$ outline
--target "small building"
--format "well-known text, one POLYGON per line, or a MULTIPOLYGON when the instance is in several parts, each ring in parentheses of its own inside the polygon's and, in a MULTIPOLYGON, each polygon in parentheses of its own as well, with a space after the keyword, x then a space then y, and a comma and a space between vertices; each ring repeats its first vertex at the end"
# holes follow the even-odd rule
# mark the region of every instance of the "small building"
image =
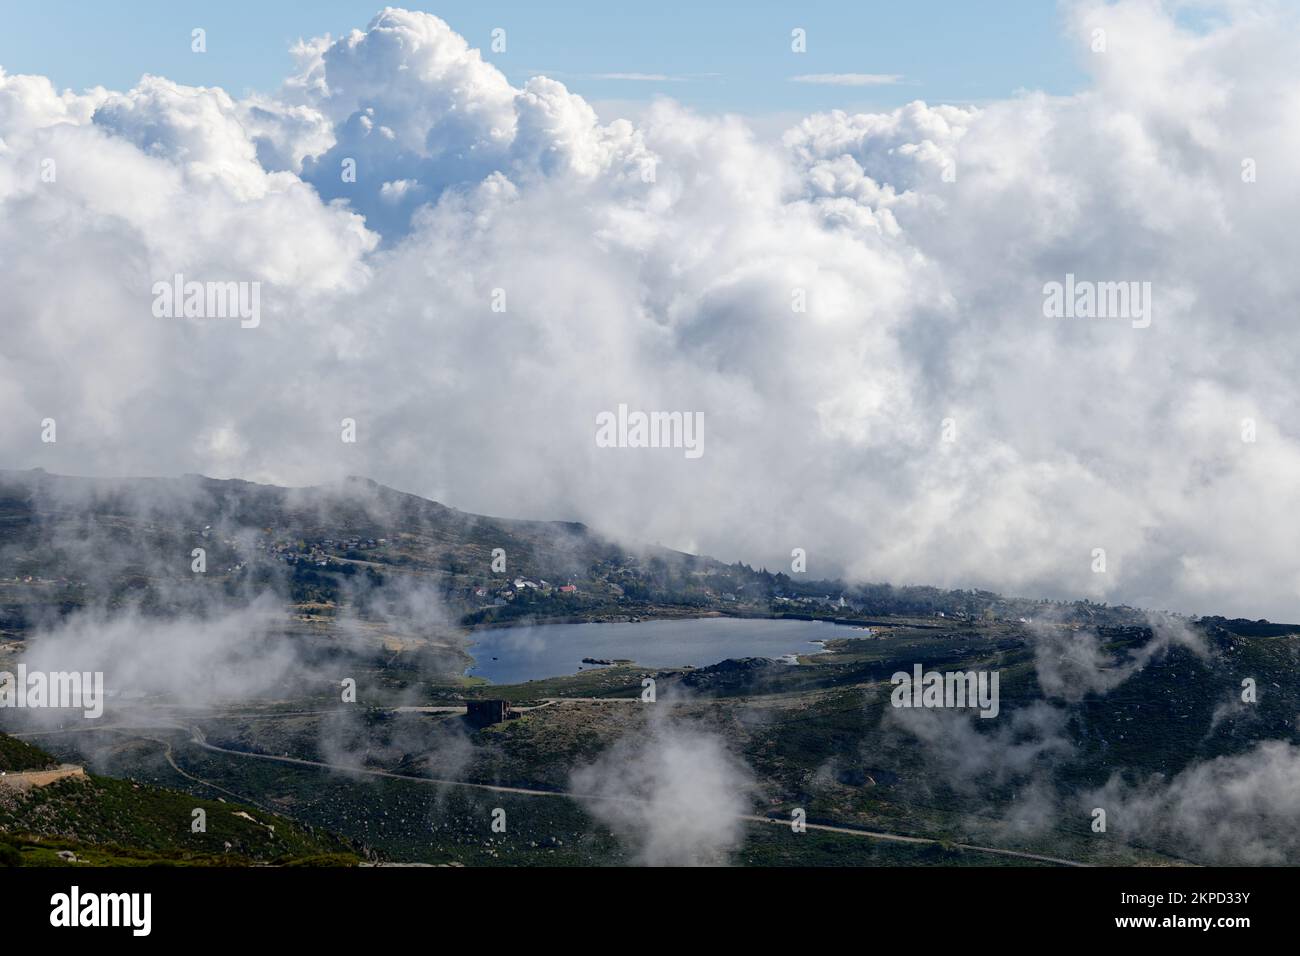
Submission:
POLYGON ((508 701, 496 699, 482 700, 468 699, 466 703, 468 720, 472 723, 479 726, 486 726, 502 722, 510 718, 511 714, 508 701))

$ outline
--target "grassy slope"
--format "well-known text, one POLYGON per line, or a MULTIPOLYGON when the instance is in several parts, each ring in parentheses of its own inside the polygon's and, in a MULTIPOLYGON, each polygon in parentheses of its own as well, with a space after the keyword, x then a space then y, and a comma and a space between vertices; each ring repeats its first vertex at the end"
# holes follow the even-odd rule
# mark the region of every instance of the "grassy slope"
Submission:
MULTIPOLYGON (((255 863, 353 865, 360 860, 353 847, 338 838, 251 807, 195 798, 188 794, 108 777, 91 776, 88 780, 66 780, 21 794, 0 788, 0 864, 72 865, 56 856, 59 850, 70 850, 80 859, 96 865, 248 865, 255 863), (206 811, 206 833, 191 833, 192 811, 198 807, 206 811)), ((47 753, 0 733, 0 756, 11 762, 24 761, 26 769, 35 769, 53 762, 47 753)))
POLYGON ((44 769, 58 763, 53 757, 36 747, 17 739, 0 733, 0 772, 6 773, 44 769))

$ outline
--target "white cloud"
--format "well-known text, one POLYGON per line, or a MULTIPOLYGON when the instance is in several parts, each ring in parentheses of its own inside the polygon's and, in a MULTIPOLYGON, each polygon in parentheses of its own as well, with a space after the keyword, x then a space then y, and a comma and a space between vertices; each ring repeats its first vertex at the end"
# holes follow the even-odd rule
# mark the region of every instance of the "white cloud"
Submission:
POLYGON ((1124 839, 1149 845, 1177 847, 1180 854, 1216 865, 1281 865, 1293 861, 1300 852, 1300 796, 1300 748, 1284 740, 1259 741, 1250 751, 1193 763, 1166 781, 1160 774, 1130 785, 1117 772, 1103 787, 1084 797, 1084 807, 1101 807, 1107 811, 1107 825, 1124 839))
POLYGON ((743 816, 752 813, 753 775, 746 766, 729 752, 722 738, 687 723, 661 718, 653 720, 644 734, 632 734, 620 739, 593 763, 578 768, 571 777, 570 790, 579 797, 586 810, 607 826, 633 850, 636 862, 651 866, 722 865, 743 840, 743 816))
POLYGON ((619 72, 614 73, 606 73, 594 74, 594 78, 600 79, 637 82, 641 81, 652 82, 683 81, 685 77, 675 77, 660 73, 619 72))
POLYGON ((791 82, 806 84, 855 87, 866 86, 897 85, 905 78, 900 74, 838 73, 819 73, 817 74, 803 74, 790 77, 791 82))
POLYGON ((1030 93, 976 109, 917 103, 879 114, 818 113, 794 125, 780 144, 760 140, 740 118, 699 116, 665 99, 631 121, 602 122, 586 101, 544 76, 517 88, 436 16, 388 9, 365 30, 299 44, 299 69, 275 98, 245 99, 148 76, 130 92, 57 93, 44 78, 0 75, 0 256, 11 278, 0 301, 0 437, 13 465, 79 473, 214 473, 303 485, 355 472, 471 510, 587 520, 631 539, 688 542, 716 555, 780 568, 794 546, 808 548, 810 572, 1128 602, 1210 613, 1300 619, 1300 571, 1290 517, 1300 510, 1300 398, 1293 375, 1297 181, 1286 172, 1299 146, 1294 16, 1272 7, 1229 4, 1213 32, 1190 34, 1153 3, 1076 5, 1068 18, 1093 81, 1076 97, 1030 93), (709 440, 704 458, 594 447, 594 415, 623 401, 636 408, 704 411, 709 440), (150 285, 179 272, 196 279, 262 281, 261 326, 154 319, 150 285), (1151 281, 1153 325, 1043 318, 1042 286, 1069 273, 1085 279, 1151 281), (1109 51, 1091 55, 1084 40, 1098 19, 1108 28, 1109 51), (59 420, 59 444, 41 445, 39 422, 59 420), (358 420, 359 443, 339 443, 341 418, 358 420), (1092 573, 1092 550, 1106 548, 1107 573, 1092 573), (1257 442, 1240 440, 1241 419, 1257 421, 1257 442), (1258 181, 1242 182, 1242 159, 1256 161, 1258 181), (940 441, 943 419, 955 420, 957 441, 940 441), (808 312, 792 312, 793 290, 806 291, 808 312), (41 180, 42 160, 56 161, 57 181, 41 180), (507 312, 491 310, 494 289, 505 290, 507 312))

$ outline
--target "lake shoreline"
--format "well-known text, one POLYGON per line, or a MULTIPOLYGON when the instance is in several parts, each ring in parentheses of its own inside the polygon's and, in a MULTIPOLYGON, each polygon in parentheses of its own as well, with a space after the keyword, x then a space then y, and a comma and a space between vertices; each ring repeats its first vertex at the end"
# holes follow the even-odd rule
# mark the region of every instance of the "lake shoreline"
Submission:
POLYGON ((679 613, 665 608, 657 610, 652 608, 642 613, 579 615, 562 617, 514 618, 496 622, 481 622, 469 625, 459 625, 461 631, 471 634, 480 631, 524 627, 538 627, 548 625, 572 625, 590 623, 642 623, 664 620, 734 619, 739 620, 783 620, 826 623, 855 628, 897 626, 902 621, 889 621, 880 619, 832 618, 794 613, 736 613, 719 610, 700 611, 684 609, 679 613))
POLYGON ((713 615, 639 620, 548 622, 504 628, 480 629, 465 650, 474 660, 462 676, 502 685, 577 675, 585 669, 604 667, 592 659, 630 662, 651 669, 707 667, 731 659, 766 658, 797 666, 799 658, 825 654, 834 638, 827 621, 751 616, 713 615))

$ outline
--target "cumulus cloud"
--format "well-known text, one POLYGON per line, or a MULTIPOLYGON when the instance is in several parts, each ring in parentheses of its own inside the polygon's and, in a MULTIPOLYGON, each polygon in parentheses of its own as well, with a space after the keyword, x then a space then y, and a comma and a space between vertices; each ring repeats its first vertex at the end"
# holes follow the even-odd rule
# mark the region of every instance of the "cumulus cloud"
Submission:
POLYGON ((0 302, 0 438, 16 466, 85 473, 205 473, 305 485, 357 473, 470 510, 586 520, 611 533, 779 567, 799 545, 819 572, 1283 619, 1300 617, 1300 570, 1287 517, 1300 509, 1300 404, 1290 363, 1298 182, 1284 172, 1300 144, 1292 54, 1300 29, 1293 14, 1268 4, 1225 3, 1212 27, 1189 29, 1169 6, 1137 1, 1068 5, 1063 20, 1092 79, 1076 96, 1029 93, 974 109, 919 102, 879 114, 818 113, 769 143, 738 116, 701 116, 663 99, 633 122, 602 122, 587 102, 547 76, 514 86, 440 18, 388 8, 362 30, 298 43, 296 70, 275 95, 244 98, 148 76, 128 91, 57 92, 45 78, 0 74, 0 256, 13 278, 0 302), (625 402, 634 408, 704 412, 709 438, 705 457, 594 447, 595 415, 625 402), (261 325, 154 318, 151 284, 179 273, 198 280, 262 282, 261 325), (1153 324, 1044 317, 1042 287, 1065 278, 1152 282, 1153 324), (342 417, 358 421, 357 445, 337 441, 342 417), (44 417, 60 422, 56 446, 38 440, 44 417), (1106 28, 1107 52, 1090 53, 1087 38, 1106 28), (1108 572, 1092 574, 1091 554, 1106 548, 1108 572))

